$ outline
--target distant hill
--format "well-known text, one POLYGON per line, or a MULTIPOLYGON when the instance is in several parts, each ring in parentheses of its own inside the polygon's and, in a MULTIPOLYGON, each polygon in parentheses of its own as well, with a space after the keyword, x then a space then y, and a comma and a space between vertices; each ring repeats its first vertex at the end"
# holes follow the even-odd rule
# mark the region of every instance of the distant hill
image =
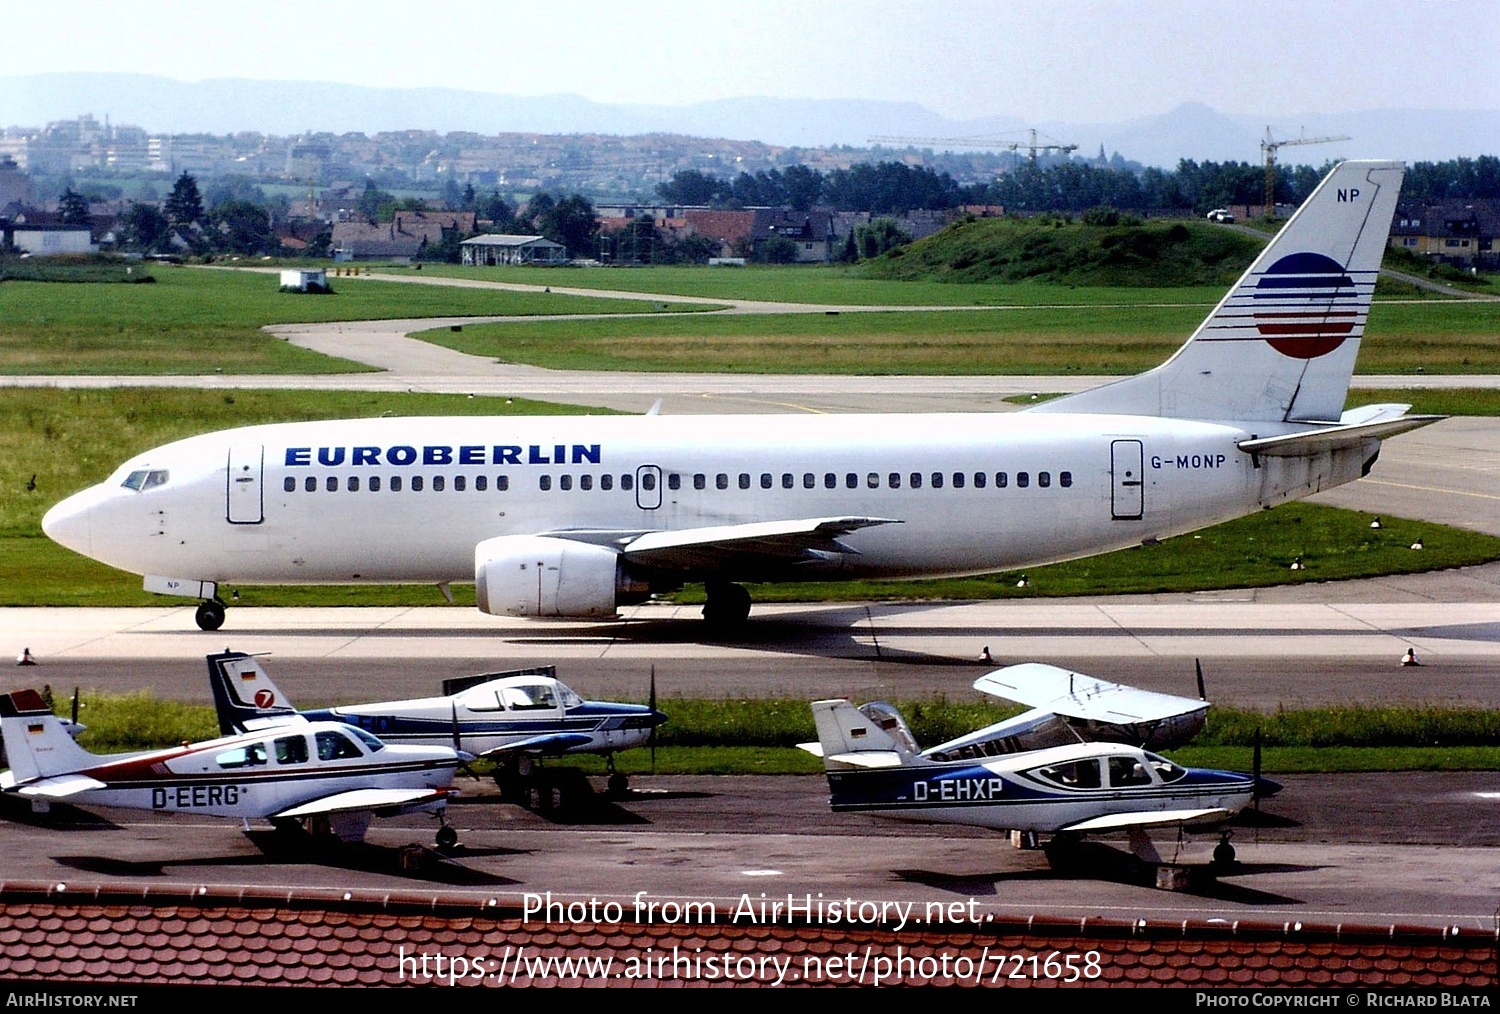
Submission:
POLYGON ((1230 285, 1249 265, 1264 242, 1235 231, 1199 222, 1154 222, 1138 225, 1093 226, 1037 217, 1029 220, 981 219, 958 222, 936 234, 869 262, 861 272, 873 278, 967 283, 1036 281, 1091 286, 1149 286, 1230 285))
POLYGON ((261 132, 276 135, 410 130, 632 135, 658 133, 757 141, 773 145, 815 147, 842 145, 865 148, 872 135, 951 137, 1002 135, 1022 142, 1024 129, 1035 125, 1059 143, 1077 144, 1082 155, 1105 149, 1146 165, 1174 167, 1179 159, 1258 161, 1260 140, 1268 123, 1278 136, 1350 135, 1351 141, 1281 151, 1283 161, 1318 165, 1328 160, 1361 157, 1432 161, 1500 152, 1500 110, 1392 110, 1316 113, 1276 110, 1252 116, 1226 114, 1189 102, 1155 116, 1115 123, 1027 122, 1017 115, 953 121, 912 102, 745 97, 680 105, 608 105, 570 94, 526 97, 444 88, 379 88, 332 83, 222 79, 188 82, 143 74, 54 73, 0 76, 0 126, 37 127, 89 113, 117 124, 135 124, 155 134, 261 132))

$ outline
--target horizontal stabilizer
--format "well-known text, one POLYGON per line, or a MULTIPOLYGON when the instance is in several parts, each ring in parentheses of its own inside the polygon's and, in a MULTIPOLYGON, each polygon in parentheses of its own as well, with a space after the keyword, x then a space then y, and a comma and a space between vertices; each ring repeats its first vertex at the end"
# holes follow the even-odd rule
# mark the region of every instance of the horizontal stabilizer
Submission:
POLYGON ((579 733, 551 733, 532 737, 508 744, 483 752, 480 756, 487 758, 493 758, 515 753, 560 754, 575 749, 589 746, 594 741, 590 735, 579 733))
POLYGON ((829 755, 826 760, 835 763, 867 768, 885 768, 902 767, 903 759, 900 754, 894 751, 861 751, 852 753, 845 753, 829 755))
POLYGON ((1024 663, 997 670, 979 678, 973 685, 976 689, 1029 707, 1080 720, 1125 725, 1156 722, 1205 710, 1209 705, 1201 700, 1143 690, 1109 682, 1042 663, 1024 663))
MULTIPOLYGON (((1295 457, 1325 452, 1358 444, 1367 439, 1382 439, 1429 425, 1447 417, 1439 415, 1401 415, 1394 418, 1387 418, 1347 425, 1342 419, 1339 424, 1303 432, 1242 441, 1237 445, 1243 452, 1279 457, 1295 457)), ((1404 408, 1409 406, 1378 406, 1404 408)))
POLYGON ((298 818, 358 811, 372 812, 393 809, 403 811, 446 802, 448 798, 456 794, 453 790, 420 788, 402 789, 365 788, 343 792, 307 802, 272 815, 273 819, 298 818))
POLYGON ((903 523, 894 519, 862 517, 825 517, 730 525, 646 533, 625 543, 623 552, 628 561, 649 566, 688 571, 719 568, 735 564, 785 564, 815 557, 819 553, 848 554, 854 551, 839 541, 839 537, 867 527, 903 523))
POLYGON ((1214 823, 1228 819, 1233 815, 1233 811, 1221 808, 1121 813, 1105 815, 1071 824, 1061 829, 1068 832, 1088 833, 1130 828, 1172 825, 1189 825, 1214 823))
POLYGON ((13 791, 24 797, 52 798, 63 798, 89 790, 107 788, 106 784, 86 775, 78 774, 70 774, 48 777, 18 785, 8 777, 0 783, 0 787, 7 791, 13 791))

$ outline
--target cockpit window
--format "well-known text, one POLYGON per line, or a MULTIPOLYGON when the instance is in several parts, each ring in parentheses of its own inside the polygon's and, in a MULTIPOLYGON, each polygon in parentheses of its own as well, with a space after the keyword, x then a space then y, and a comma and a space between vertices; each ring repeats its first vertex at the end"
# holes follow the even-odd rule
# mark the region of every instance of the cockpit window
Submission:
POLYGON ((349 739, 337 732, 331 731, 319 731, 315 735, 319 759, 323 761, 328 761, 344 759, 357 759, 362 756, 361 752, 349 739))
POLYGON ((1186 776, 1186 770, 1163 757, 1150 753, 1145 753, 1146 758, 1163 783, 1172 783, 1186 776))
POLYGON ((550 684, 539 684, 517 685, 502 688, 501 696, 512 710, 535 710, 552 709, 557 707, 557 699, 550 684))
POLYGON ((1112 787, 1138 787, 1152 785, 1152 777, 1141 760, 1130 756, 1118 756, 1109 758, 1110 783, 1112 787))
POLYGON ((561 700, 564 710, 570 710, 583 705, 583 698, 565 684, 559 681, 556 685, 557 692, 561 700))
POLYGON ((382 741, 372 734, 365 730, 356 726, 346 726, 348 731, 362 741, 372 754, 383 749, 385 745, 382 741))
POLYGON ((1044 781, 1071 790, 1084 790, 1102 788, 1098 758, 1083 760, 1035 768, 1025 773, 1044 781))
POLYGON ((162 469, 155 470, 140 470, 132 471, 122 483, 122 487, 137 491, 144 491, 165 484, 170 476, 168 470, 162 469))

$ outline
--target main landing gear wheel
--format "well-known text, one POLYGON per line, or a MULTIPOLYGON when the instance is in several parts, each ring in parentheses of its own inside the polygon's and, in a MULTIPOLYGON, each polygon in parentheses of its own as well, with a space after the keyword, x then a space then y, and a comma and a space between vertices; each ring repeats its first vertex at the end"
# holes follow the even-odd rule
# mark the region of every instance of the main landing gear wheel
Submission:
POLYGON ((733 630, 743 625, 748 618, 751 607, 751 599, 747 590, 740 585, 725 583, 711 583, 705 586, 707 600, 703 608, 703 618, 710 627, 719 630, 733 630))
POLYGON ((225 621, 226 611, 225 603, 217 598, 201 602, 196 611, 195 620, 200 629, 207 631, 214 631, 219 629, 225 621))
POLYGON ((436 832, 436 844, 438 849, 444 852, 450 851, 457 845, 458 835, 455 829, 448 825, 444 825, 436 832))

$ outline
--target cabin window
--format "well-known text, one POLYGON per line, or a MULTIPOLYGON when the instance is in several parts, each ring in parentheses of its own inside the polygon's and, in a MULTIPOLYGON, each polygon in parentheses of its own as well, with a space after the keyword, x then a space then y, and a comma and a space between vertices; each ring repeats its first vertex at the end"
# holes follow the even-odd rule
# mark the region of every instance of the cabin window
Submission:
POLYGON ((623 491, 632 491, 634 487, 634 476, 630 473, 623 473, 620 477, 620 489, 623 491))
POLYGON ((1059 482, 1062 487, 1067 488, 1071 487, 1073 483, 1073 477, 1071 471, 1064 471, 1059 474, 1059 482))
POLYGON ((770 473, 762 473, 760 477, 760 485, 762 489, 769 489, 773 488, 774 482, 774 476, 770 473))
POLYGON ((326 730, 315 733, 318 755, 321 761, 362 758, 363 754, 353 742, 340 732, 326 730))
POLYGON ((539 477, 539 489, 543 491, 547 491, 551 489, 551 485, 552 481, 550 475, 543 475, 539 477))
POLYGON ((300 735, 275 739, 273 743, 278 764, 293 764, 304 763, 309 760, 309 753, 306 738, 300 735))
POLYGON ((609 491, 613 489, 614 481, 613 474, 606 473, 600 476, 600 489, 604 491, 609 491))
POLYGON ((693 488, 696 490, 703 490, 707 488, 706 476, 702 473, 696 473, 693 477, 693 488))
POLYGON ((995 484, 996 488, 1006 488, 1008 485, 1008 474, 1005 472, 997 472, 995 475, 995 484))
POLYGON ((720 490, 725 490, 729 488, 729 476, 725 473, 718 473, 715 478, 715 487, 720 490))
POLYGON ((557 699, 551 686, 544 684, 532 684, 502 687, 500 691, 501 697, 511 710, 537 710, 552 709, 558 707, 557 699))
POLYGON ((410 488, 412 492, 421 492, 424 488, 424 477, 420 475, 416 475, 411 478, 411 484, 410 488))
POLYGON ((954 472, 952 478, 952 484, 953 488, 964 488, 965 484, 965 474, 960 472, 954 472))
POLYGON ((267 764, 267 752, 265 743, 257 742, 224 752, 216 756, 215 760, 219 767, 227 769, 259 766, 267 764))
POLYGON ((389 482, 389 490, 392 492, 399 492, 402 490, 403 480, 401 476, 391 476, 389 482))
POLYGON ((325 491, 330 492, 337 492, 339 488, 339 478, 332 476, 330 476, 325 479, 325 491))
POLYGON ((315 492, 317 487, 317 481, 315 477, 309 476, 304 479, 304 490, 307 492, 315 492))
POLYGON ((460 492, 465 492, 467 485, 467 480, 465 475, 456 475, 453 481, 455 491, 460 492))
POLYGON ((296 488, 296 481, 294 477, 289 476, 284 479, 283 488, 286 493, 294 492, 296 488))
POLYGON ((656 489, 657 479, 655 472, 647 471, 640 476, 640 486, 642 490, 648 491, 652 491, 656 489))
POLYGON ((572 475, 563 474, 559 479, 559 488, 563 491, 571 491, 573 484, 572 475))
POLYGON ((1037 476, 1038 487, 1047 488, 1051 485, 1051 473, 1046 471, 1040 471, 1037 476))
POLYGON ((900 489, 902 484, 902 478, 900 473, 893 472, 888 475, 888 483, 890 488, 895 489, 900 489))
POLYGON ((868 488, 874 489, 878 489, 880 485, 880 477, 878 473, 871 472, 867 474, 866 481, 868 488))
POLYGON ((816 476, 812 473, 804 473, 803 478, 803 487, 807 489, 813 489, 816 485, 816 476))
POLYGON ((381 477, 377 476, 373 476, 369 478, 368 488, 370 492, 379 492, 381 489, 381 477))
POLYGON ((1017 472, 1016 479, 1016 484, 1018 488, 1027 488, 1030 483, 1030 477, 1028 472, 1017 472))
POLYGON ((1036 768, 1026 773, 1042 781, 1070 790, 1094 790, 1102 787, 1098 758, 1090 758, 1083 760, 1036 768))
POLYGON ((1129 787, 1148 786, 1153 784, 1151 776, 1139 758, 1128 757, 1111 757, 1108 763, 1110 775, 1111 787, 1129 787))
POLYGON ((980 472, 975 472, 973 478, 973 484, 976 489, 982 489, 986 487, 987 477, 986 473, 980 472))
POLYGON ((507 474, 501 474, 496 476, 495 483, 495 490, 498 492, 508 491, 509 484, 507 474))
POLYGON ((794 475, 791 473, 783 473, 781 477, 781 485, 783 489, 789 490, 794 488, 794 475))
POLYGON ((751 476, 747 473, 740 473, 738 476, 738 487, 742 490, 747 490, 751 488, 751 476))
POLYGON ((854 489, 858 488, 859 480, 857 473, 847 473, 845 477, 845 484, 847 489, 854 489))
POLYGON ((918 489, 922 487, 922 474, 917 472, 910 473, 910 479, 909 484, 911 489, 918 489))
POLYGON ((358 492, 360 489, 360 478, 357 476, 350 476, 346 484, 346 489, 351 492, 358 492))
POLYGON ((667 478, 668 489, 674 491, 680 490, 681 486, 681 476, 676 473, 670 473, 667 478))
POLYGON ((486 492, 488 481, 487 477, 483 475, 475 476, 475 482, 474 487, 477 492, 486 492))
POLYGON ((481 687, 464 694, 457 700, 457 706, 471 712, 504 710, 504 705, 500 701, 494 687, 481 687))
POLYGON ((944 478, 943 473, 937 472, 931 473, 931 488, 935 489, 939 489, 943 488, 944 482, 944 478))
POLYGON ((836 473, 825 473, 824 480, 824 486, 828 489, 833 489, 837 488, 837 478, 836 473))
POLYGON ((444 492, 446 485, 446 480, 444 476, 439 475, 432 478, 432 490, 435 492, 444 492))
POLYGON ((579 477, 579 486, 580 490, 587 491, 593 489, 593 475, 585 474, 579 477))

